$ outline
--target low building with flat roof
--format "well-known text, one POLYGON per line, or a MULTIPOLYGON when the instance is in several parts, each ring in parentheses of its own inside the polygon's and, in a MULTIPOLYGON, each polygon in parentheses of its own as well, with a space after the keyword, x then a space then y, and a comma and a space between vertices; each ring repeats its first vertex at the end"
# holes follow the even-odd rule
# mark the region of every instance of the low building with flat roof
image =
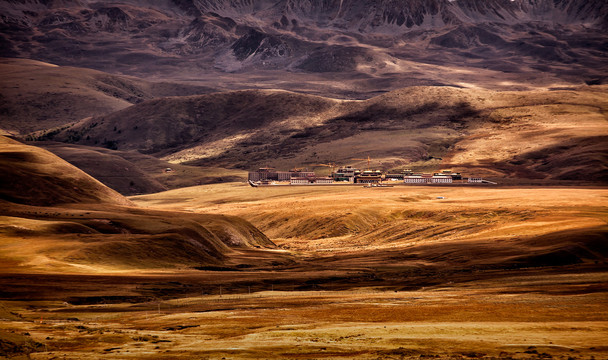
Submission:
POLYGON ((404 183, 412 184, 413 183, 419 184, 422 183, 427 183, 427 178, 424 178, 420 175, 410 175, 408 176, 404 176, 404 183))
POLYGON ((453 181, 453 179, 451 175, 436 175, 431 178, 431 183, 452 183, 453 181))
POLYGON ((313 176, 309 177, 292 177, 290 180, 290 184, 293 185, 305 185, 326 184, 332 184, 333 182, 333 178, 329 177, 320 177, 313 176))
POLYGON ((255 171, 249 172, 248 176, 248 180, 255 182, 268 180, 281 181, 289 181, 293 177, 306 177, 315 176, 315 172, 306 171, 302 171, 299 169, 294 169, 290 171, 276 171, 272 168, 266 167, 268 168, 261 168, 255 171))
POLYGON ((424 184, 445 183, 452 183, 454 179, 450 176, 442 175, 420 174, 422 175, 410 175, 404 177, 404 183, 409 184, 424 184))

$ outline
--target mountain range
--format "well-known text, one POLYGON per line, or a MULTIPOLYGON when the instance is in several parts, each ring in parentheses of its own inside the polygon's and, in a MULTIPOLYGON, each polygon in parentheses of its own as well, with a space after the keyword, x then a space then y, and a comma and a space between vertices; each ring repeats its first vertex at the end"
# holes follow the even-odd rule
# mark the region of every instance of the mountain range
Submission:
POLYGON ((1 56, 30 58, 64 66, 68 65, 157 79, 177 79, 224 90, 248 88, 277 88, 344 97, 368 98, 379 92, 411 85, 481 86, 502 89, 530 88, 555 84, 601 83, 605 80, 608 19, 608 6, 605 1, 559 0, 453 0, 295 1, 291 0, 233 1, 169 0, 150 2, 131 0, 116 2, 66 0, 62 1, 0 1, 0 52, 1 56))

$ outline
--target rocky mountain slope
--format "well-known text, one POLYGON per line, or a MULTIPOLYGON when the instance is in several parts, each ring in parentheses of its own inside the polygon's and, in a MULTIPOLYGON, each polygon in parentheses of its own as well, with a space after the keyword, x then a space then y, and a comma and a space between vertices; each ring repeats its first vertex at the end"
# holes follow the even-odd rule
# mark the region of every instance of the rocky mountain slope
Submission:
MULTIPOLYGON (((397 77, 401 84, 419 85, 471 83, 488 86, 502 86, 496 81, 488 83, 487 78, 500 77, 521 87, 562 83, 602 82, 606 72, 606 52, 608 21, 608 6, 605 1, 507 0, 356 1, 352 0, 310 1, 268 0, 260 1, 178 0, 144 3, 132 0, 109 3, 104 2, 56 1, 0 2, 0 55, 38 59, 61 65, 73 65, 129 74, 187 79, 234 88, 249 80, 260 87, 287 71, 303 76, 307 74, 349 73, 357 78, 341 79, 352 84, 347 93, 356 91, 361 97, 366 91, 395 88, 391 81, 397 77), (230 81, 210 74, 237 73, 239 80, 226 85, 230 81), (480 69, 474 78, 454 75, 456 67, 472 76, 472 69, 480 69)), ((293 89, 288 83, 278 87, 293 89)))

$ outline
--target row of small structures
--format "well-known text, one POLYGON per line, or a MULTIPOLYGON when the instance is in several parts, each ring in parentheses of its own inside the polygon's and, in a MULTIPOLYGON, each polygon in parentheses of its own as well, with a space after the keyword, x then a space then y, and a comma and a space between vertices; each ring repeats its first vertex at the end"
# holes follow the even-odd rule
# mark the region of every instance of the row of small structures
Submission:
POLYGON ((255 171, 249 172, 248 181, 252 186, 261 185, 278 185, 279 183, 295 185, 336 184, 341 183, 380 184, 384 182, 402 182, 408 184, 440 184, 463 183, 491 183, 479 177, 464 177, 459 173, 453 172, 450 170, 444 170, 438 173, 431 174, 423 173, 415 173, 410 170, 406 170, 395 172, 384 173, 379 170, 361 170, 350 166, 342 167, 331 173, 331 176, 318 176, 312 171, 304 171, 300 169, 293 169, 289 171, 276 171, 272 168, 261 168, 255 171))

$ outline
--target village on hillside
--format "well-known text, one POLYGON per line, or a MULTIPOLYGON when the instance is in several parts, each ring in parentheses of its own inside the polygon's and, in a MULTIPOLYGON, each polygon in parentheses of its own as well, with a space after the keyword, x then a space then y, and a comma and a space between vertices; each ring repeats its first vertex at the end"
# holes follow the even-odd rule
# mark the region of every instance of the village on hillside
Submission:
POLYGON ((278 185, 328 185, 363 184, 369 187, 380 187, 391 186, 395 184, 415 184, 419 185, 430 184, 497 184, 479 177, 463 177, 461 173, 450 170, 443 170, 433 173, 416 173, 409 169, 385 172, 378 170, 363 170, 350 166, 343 166, 331 171, 330 176, 318 176, 315 172, 296 168, 288 171, 278 171, 270 167, 259 168, 258 170, 249 172, 248 182, 252 187, 278 185))

